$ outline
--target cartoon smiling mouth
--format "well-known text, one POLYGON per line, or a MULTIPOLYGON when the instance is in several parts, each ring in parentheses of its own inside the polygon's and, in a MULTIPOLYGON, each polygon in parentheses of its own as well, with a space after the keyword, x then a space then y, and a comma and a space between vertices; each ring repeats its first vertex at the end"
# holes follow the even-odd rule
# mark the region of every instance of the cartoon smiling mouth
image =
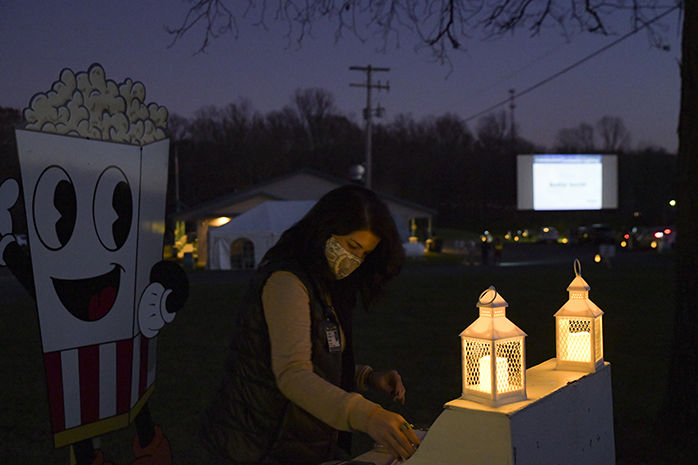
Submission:
POLYGON ((111 309, 117 297, 120 283, 120 276, 123 269, 120 265, 114 264, 113 270, 100 276, 75 280, 67 280, 55 278, 51 278, 57 295, 61 302, 68 311, 77 318, 84 321, 96 321, 105 316, 111 309))

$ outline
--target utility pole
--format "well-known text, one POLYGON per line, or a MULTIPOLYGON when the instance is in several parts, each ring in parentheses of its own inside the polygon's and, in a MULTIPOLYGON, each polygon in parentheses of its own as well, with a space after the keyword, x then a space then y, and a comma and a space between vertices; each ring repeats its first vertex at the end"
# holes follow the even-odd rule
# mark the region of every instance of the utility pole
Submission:
POLYGON ((372 72, 386 72, 391 70, 388 68, 376 68, 369 65, 366 67, 353 66, 348 69, 353 70, 362 71, 366 73, 366 84, 349 84, 353 87, 365 87, 367 90, 367 103, 363 113, 366 128, 365 169, 364 184, 366 188, 371 189, 372 175, 371 145, 372 133, 372 116, 382 117, 384 109, 379 106, 374 110, 371 105, 371 90, 375 88, 379 90, 385 89, 387 92, 389 89, 389 81, 383 86, 379 80, 377 84, 372 84, 372 72))
POLYGON ((515 89, 509 89, 510 97, 510 102, 511 126, 510 130, 511 146, 512 154, 515 149, 515 138, 516 136, 515 131, 515 127, 514 110, 516 106, 514 102, 515 96, 515 89))

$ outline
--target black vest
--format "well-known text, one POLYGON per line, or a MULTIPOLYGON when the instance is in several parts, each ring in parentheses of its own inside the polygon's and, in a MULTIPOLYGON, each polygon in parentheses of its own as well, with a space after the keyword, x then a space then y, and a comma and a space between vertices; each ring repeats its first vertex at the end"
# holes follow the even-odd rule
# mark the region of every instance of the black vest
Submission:
MULTIPOLYGON (((332 459, 336 456, 338 432, 291 402, 278 390, 272 368, 269 336, 262 305, 261 296, 264 285, 273 272, 282 270, 291 272, 299 278, 309 292, 313 367, 315 373, 331 383, 352 391, 354 386, 346 386, 353 378, 354 367, 350 344, 345 347, 345 354, 329 351, 326 333, 326 320, 340 325, 321 297, 318 283, 308 275, 298 262, 284 262, 262 263, 254 275, 240 306, 222 383, 201 422, 201 437, 208 450, 228 463, 293 464, 318 464, 332 459), (342 376, 342 362, 347 366, 343 383, 342 376)), ((352 330, 343 326, 345 333, 352 330)))

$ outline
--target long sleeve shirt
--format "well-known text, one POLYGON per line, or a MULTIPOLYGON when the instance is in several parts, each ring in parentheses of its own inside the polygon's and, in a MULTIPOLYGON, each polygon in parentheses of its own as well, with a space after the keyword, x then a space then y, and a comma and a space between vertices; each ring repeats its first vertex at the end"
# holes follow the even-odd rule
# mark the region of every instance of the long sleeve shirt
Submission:
MULTIPOLYGON (((314 373, 311 358, 311 322, 309 308, 309 294, 302 282, 292 273, 285 271, 277 271, 270 276, 263 289, 262 300, 271 343, 272 367, 279 389, 288 399, 322 421, 338 430, 366 432, 368 419, 371 412, 377 405, 355 392, 348 392, 330 383, 314 373)), ((370 367, 357 367, 357 386, 365 386, 370 367)))

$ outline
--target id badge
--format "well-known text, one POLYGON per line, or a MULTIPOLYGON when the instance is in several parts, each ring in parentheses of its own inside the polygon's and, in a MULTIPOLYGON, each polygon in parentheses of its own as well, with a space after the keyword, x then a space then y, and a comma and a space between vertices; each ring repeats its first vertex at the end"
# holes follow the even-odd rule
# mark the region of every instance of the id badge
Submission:
POLYGON ((330 321, 326 321, 326 334, 328 345, 329 351, 332 353, 337 352, 341 350, 341 344, 338 326, 330 321))

